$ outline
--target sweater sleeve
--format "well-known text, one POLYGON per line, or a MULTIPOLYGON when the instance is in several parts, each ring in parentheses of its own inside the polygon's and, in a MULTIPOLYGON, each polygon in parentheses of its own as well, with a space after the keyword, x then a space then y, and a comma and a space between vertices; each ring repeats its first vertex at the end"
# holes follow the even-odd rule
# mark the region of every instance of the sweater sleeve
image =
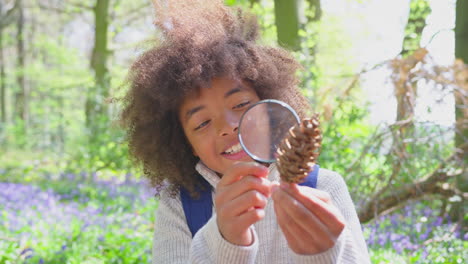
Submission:
POLYGON ((163 190, 160 196, 158 209, 156 215, 155 229, 153 241, 153 253, 152 264, 168 263, 254 263, 258 248, 258 237, 253 226, 254 243, 246 247, 234 245, 226 241, 221 235, 217 226, 216 218, 216 214, 197 232, 193 239, 190 231, 186 223, 185 216, 179 196, 174 197, 170 197, 168 193, 163 190))
POLYGON ((335 206, 340 210, 346 222, 346 227, 338 238, 336 244, 328 250, 319 254, 313 255, 300 255, 292 252, 294 263, 330 263, 363 264, 370 263, 370 259, 368 253, 366 244, 363 236, 361 226, 356 211, 345 182, 339 174, 327 170, 321 169, 325 172, 319 176, 317 188, 329 193, 335 206))

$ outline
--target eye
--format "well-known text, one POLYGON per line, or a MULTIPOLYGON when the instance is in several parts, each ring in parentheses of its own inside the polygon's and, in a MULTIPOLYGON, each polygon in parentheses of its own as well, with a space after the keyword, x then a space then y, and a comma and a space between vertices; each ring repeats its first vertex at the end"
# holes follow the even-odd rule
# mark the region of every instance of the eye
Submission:
POLYGON ((196 127, 195 128, 194 130, 196 131, 199 130, 209 124, 210 120, 207 120, 201 123, 196 127))
POLYGON ((241 109, 246 106, 250 104, 250 101, 245 101, 247 102, 243 102, 234 106, 233 109, 241 109))

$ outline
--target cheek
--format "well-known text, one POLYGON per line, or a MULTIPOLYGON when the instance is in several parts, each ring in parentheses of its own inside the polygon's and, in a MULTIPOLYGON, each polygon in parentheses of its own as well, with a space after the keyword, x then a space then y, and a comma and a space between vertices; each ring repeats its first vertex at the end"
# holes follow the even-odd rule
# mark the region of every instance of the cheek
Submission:
POLYGON ((208 135, 204 135, 196 138, 192 138, 190 142, 192 147, 193 154, 199 158, 206 161, 207 159, 211 159, 215 153, 216 152, 214 149, 215 143, 212 138, 208 135))
POLYGON ((204 156, 204 154, 206 151, 206 146, 208 142, 207 139, 204 139, 194 135, 187 135, 186 133, 186 137, 189 143, 192 150, 193 155, 200 158, 204 156))

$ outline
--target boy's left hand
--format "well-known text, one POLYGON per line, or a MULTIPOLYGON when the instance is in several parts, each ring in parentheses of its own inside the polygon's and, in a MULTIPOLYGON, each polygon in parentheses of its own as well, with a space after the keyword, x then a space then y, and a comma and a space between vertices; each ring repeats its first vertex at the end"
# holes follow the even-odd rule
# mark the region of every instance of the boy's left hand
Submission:
POLYGON ((317 254, 326 251, 335 245, 337 239, 345 227, 345 222, 340 212, 333 204, 328 193, 308 187, 295 184, 287 184, 283 183, 274 190, 272 196, 277 220, 288 242, 289 247, 297 254, 308 255, 317 254))

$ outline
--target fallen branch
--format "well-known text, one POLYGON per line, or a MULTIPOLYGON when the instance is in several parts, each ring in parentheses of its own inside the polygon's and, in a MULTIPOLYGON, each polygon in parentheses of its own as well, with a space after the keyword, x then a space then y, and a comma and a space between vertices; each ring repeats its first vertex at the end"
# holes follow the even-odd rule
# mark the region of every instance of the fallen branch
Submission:
POLYGON ((366 202, 363 207, 359 210, 358 215, 361 223, 366 223, 382 213, 396 207, 403 202, 410 200, 419 199, 426 195, 432 194, 439 195, 446 197, 450 197, 457 194, 462 196, 466 196, 466 194, 462 194, 457 190, 449 186, 449 184, 444 184, 449 177, 453 177, 464 172, 459 172, 449 175, 445 168, 448 163, 457 159, 457 155, 453 154, 444 162, 439 165, 432 173, 420 180, 402 186, 386 194, 381 192, 377 192, 381 195, 374 197, 366 202))

